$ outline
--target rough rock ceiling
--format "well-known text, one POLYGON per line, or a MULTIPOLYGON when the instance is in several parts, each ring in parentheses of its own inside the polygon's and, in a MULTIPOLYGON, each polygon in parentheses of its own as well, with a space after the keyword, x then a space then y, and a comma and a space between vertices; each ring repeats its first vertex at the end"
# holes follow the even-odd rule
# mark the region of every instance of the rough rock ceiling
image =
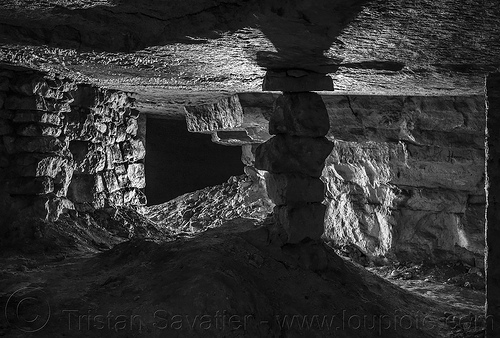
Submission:
POLYGON ((28 66, 108 87, 137 92, 138 105, 145 111, 175 113, 179 105, 203 103, 230 92, 260 90, 265 69, 300 68, 328 74, 333 78, 336 90, 352 93, 382 94, 443 95, 483 94, 484 74, 500 68, 500 7, 497 0, 423 0, 291 1, 239 0, 177 0, 173 1, 151 0, 39 0, 5 0, 0 5, 0 61, 28 66))

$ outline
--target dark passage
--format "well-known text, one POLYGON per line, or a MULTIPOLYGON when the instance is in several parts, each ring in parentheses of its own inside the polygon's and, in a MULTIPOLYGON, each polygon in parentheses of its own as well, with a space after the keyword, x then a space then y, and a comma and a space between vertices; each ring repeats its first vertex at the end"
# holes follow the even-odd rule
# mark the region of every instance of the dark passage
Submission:
POLYGON ((146 180, 146 194, 149 205, 160 204, 185 193, 225 182, 230 176, 243 174, 243 165, 240 159, 241 155, 241 147, 224 146, 213 143, 210 135, 193 133, 188 132, 185 120, 179 120, 148 118, 146 129, 146 158, 145 162, 146 180))

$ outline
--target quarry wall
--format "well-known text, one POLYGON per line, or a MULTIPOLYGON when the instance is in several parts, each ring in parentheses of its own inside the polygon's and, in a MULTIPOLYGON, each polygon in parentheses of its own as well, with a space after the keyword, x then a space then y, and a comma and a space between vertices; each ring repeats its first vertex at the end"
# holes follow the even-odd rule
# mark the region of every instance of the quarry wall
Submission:
MULTIPOLYGON (((463 260, 475 265, 481 265, 484 251, 484 216, 485 204, 484 181, 484 98, 480 96, 427 97, 350 95, 324 95, 324 100, 330 119, 330 128, 327 137, 334 142, 334 148, 326 160, 321 179, 326 183, 324 203, 327 207, 323 237, 339 244, 354 245, 369 256, 405 260, 463 260)), ((137 206, 146 204, 145 185, 146 127, 151 130, 156 138, 169 135, 153 118, 147 127, 146 120, 134 107, 134 99, 127 93, 104 89, 53 77, 27 68, 2 66, 0 73, 0 212, 6 224, 20 215, 37 217, 47 220, 57 219, 61 213, 122 205, 137 206)), ((243 93, 223 104, 215 114, 203 115, 203 122, 188 119, 187 127, 210 135, 219 143, 243 146, 243 162, 247 174, 255 179, 264 177, 253 168, 255 146, 268 138, 266 123, 272 113, 272 104, 279 95, 275 93, 243 93)), ((213 154, 220 155, 215 162, 224 167, 224 156, 214 148, 208 157, 206 163, 197 163, 198 156, 185 163, 184 168, 199 166, 199 180, 216 176, 216 170, 208 166, 213 154)), ((227 164, 228 177, 243 167, 236 158, 237 147, 226 147, 233 155, 227 164)), ((176 152, 177 158, 189 157, 190 150, 176 152)), ((149 175, 165 174, 153 165, 149 175)), ((150 183, 155 187, 162 186, 158 178, 150 183)), ((173 133, 169 136, 179 141, 182 135, 173 133)), ((168 151, 155 163, 165 162, 168 151)), ((153 142, 147 147, 156 157, 153 142)), ((201 145, 192 141, 192 150, 201 145)), ((210 137, 185 133, 191 137, 210 137)))
MULTIPOLYGON (((335 143, 326 161, 321 180, 326 181, 325 201, 327 207, 324 238, 332 241, 338 245, 353 245, 370 257, 418 261, 461 260, 473 265, 483 266, 484 244, 484 212, 485 208, 484 175, 485 105, 484 96, 405 96, 349 95, 322 95, 330 117, 330 130, 327 137, 335 143)), ((262 94, 262 100, 254 93, 241 93, 239 97, 243 110, 244 122, 260 121, 272 115, 276 94, 262 94)), ((255 146, 245 145, 244 156, 250 166, 255 146)))

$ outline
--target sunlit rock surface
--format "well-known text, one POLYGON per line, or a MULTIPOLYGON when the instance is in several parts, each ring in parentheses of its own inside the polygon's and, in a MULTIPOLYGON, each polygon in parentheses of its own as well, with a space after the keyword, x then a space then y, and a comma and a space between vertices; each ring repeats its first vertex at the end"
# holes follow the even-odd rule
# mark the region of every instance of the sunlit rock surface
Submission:
POLYGON ((159 226, 169 229, 175 233, 196 233, 214 227, 221 226, 225 221, 240 217, 263 221, 274 205, 268 197, 262 174, 256 173, 255 177, 244 175, 237 177, 233 177, 221 185, 210 187, 182 195, 170 201, 146 208, 145 215, 148 219, 159 226))
POLYGON ((328 208, 326 220, 326 236, 342 243, 354 243, 365 252, 375 256, 413 260, 420 259, 437 260, 459 258, 475 264, 482 265, 481 259, 484 248, 484 180, 483 175, 484 157, 478 156, 467 163, 453 163, 413 158, 403 144, 373 143, 357 143, 336 141, 334 150, 328 159, 323 177, 327 182, 327 194, 328 208))
MULTIPOLYGON (((328 205, 325 236, 339 243, 353 243, 370 256, 414 260, 422 259, 435 260, 459 259, 481 266, 484 246, 484 113, 485 107, 484 96, 404 96, 329 95, 323 93, 322 98, 325 103, 330 121, 329 138, 334 141, 334 147, 327 159, 322 178, 327 184, 326 200, 328 205)), ((257 93, 239 94, 243 110, 243 126, 248 130, 252 122, 266 125, 267 119, 276 124, 271 129, 277 132, 276 121, 280 121, 279 115, 271 118, 274 109, 280 110, 282 104, 277 93, 261 93, 259 102, 257 93)), ((255 161, 256 146, 243 145, 243 153, 247 166, 255 161)), ((275 164, 279 167, 285 166, 295 158, 290 154, 275 164)), ((264 163, 270 152, 257 152, 257 160, 264 163)), ((287 129, 296 128, 289 121, 287 129)), ((239 139, 242 144, 248 143, 248 139, 239 139)), ((299 166, 304 170, 312 165, 299 166)), ((263 142, 256 138, 252 142, 263 142)))

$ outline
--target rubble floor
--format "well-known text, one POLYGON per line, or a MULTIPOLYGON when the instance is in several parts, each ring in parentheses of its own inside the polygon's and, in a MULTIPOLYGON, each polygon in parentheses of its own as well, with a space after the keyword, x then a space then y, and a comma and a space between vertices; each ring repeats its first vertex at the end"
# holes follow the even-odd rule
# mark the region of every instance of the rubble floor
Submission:
POLYGON ((23 230, 31 236, 16 245, 3 245, 0 254, 0 336, 11 337, 123 337, 332 337, 483 337, 485 328, 483 271, 460 264, 436 265, 394 263, 390 265, 378 266, 368 264, 364 267, 347 257, 341 257, 326 243, 283 248, 270 244, 270 236, 265 226, 264 210, 269 206, 259 204, 247 206, 248 210, 234 210, 236 204, 243 203, 237 189, 248 189, 248 182, 243 177, 231 179, 219 189, 210 188, 191 194, 184 195, 163 205, 164 211, 173 221, 160 223, 162 206, 155 206, 140 212, 123 209, 102 210, 91 215, 80 213, 68 215, 55 224, 32 223, 23 230), (199 199, 210 201, 218 208, 204 208, 199 199), (219 221, 216 227, 208 226, 215 216, 219 221), (219 208, 222 200, 229 201, 227 209, 219 208), (190 204, 198 211, 187 213, 190 204), (242 217, 249 212, 253 217, 242 217))

